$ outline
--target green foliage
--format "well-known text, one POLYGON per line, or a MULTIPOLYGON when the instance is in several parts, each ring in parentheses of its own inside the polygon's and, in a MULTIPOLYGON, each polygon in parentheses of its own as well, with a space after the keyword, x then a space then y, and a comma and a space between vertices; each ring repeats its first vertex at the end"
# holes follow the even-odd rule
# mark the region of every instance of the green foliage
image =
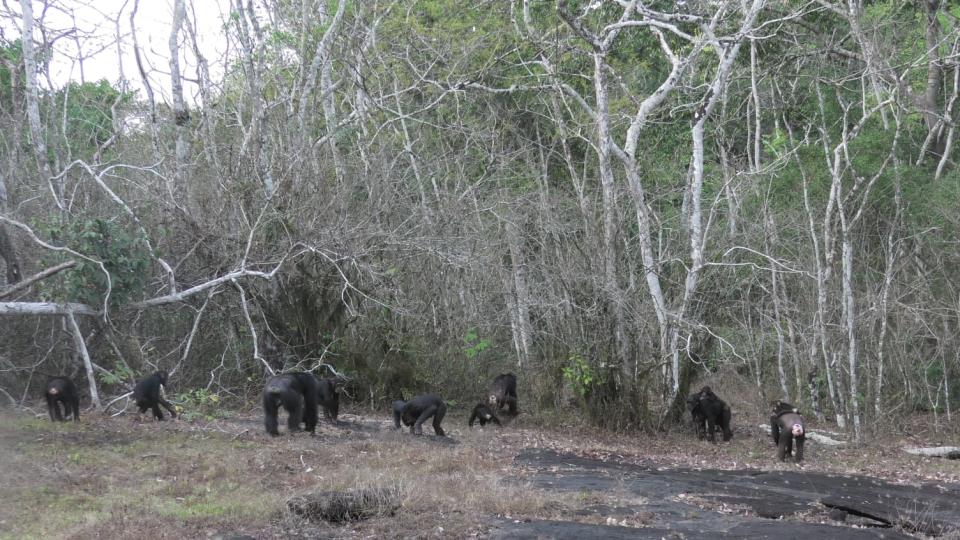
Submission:
POLYGON ((191 391, 185 392, 177 395, 176 400, 182 403, 182 406, 176 406, 177 410, 185 420, 191 420, 201 418, 207 420, 214 420, 224 416, 224 412, 220 405, 221 400, 219 395, 204 388, 198 388, 191 391))
POLYGON ((57 242, 101 262, 109 274, 109 282, 100 265, 85 259, 77 259, 77 265, 68 272, 60 285, 42 291, 43 296, 58 301, 78 301, 95 306, 101 304, 110 285, 110 306, 117 306, 140 297, 149 276, 150 255, 140 234, 130 232, 114 222, 98 219, 88 219, 73 222, 63 226, 53 226, 48 229, 49 236, 57 242))
POLYGON ((113 107, 129 102, 133 98, 133 93, 122 93, 105 80, 93 83, 71 83, 57 93, 56 100, 65 108, 66 126, 65 139, 69 142, 74 152, 88 153, 94 151, 114 134, 113 123, 113 107))
POLYGON ((23 66, 21 41, 19 39, 12 42, 0 41, 0 110, 11 114, 14 109, 14 95, 22 87, 23 73, 23 66))
POLYGON ((561 368, 563 378, 571 384, 573 388, 581 398, 587 398, 596 385, 600 382, 597 372, 578 354, 574 354, 569 357, 569 365, 561 368))
POLYGON ((134 378, 134 374, 132 370, 120 363, 115 363, 113 371, 105 372, 98 372, 98 378, 102 384, 111 385, 117 385, 134 378))
POLYGON ((492 344, 488 338, 480 338, 475 327, 468 328, 468 330, 463 340, 466 345, 463 350, 468 358, 472 359, 488 348, 492 344))

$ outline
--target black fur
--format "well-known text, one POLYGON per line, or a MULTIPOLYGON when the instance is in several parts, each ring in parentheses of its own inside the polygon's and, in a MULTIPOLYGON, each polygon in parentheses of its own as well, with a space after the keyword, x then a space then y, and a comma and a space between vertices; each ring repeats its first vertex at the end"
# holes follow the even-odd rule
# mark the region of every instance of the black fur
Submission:
POLYGON ((422 425, 428 418, 433 417, 433 429, 437 436, 446 436, 441 424, 447 408, 441 397, 431 394, 417 396, 406 402, 399 400, 393 402, 393 406, 395 427, 399 429, 401 421, 410 428, 411 433, 422 436, 422 425))
MULTIPOLYGON (((392 406, 395 426, 396 430, 401 428, 401 420, 403 417, 403 410, 406 405, 406 401, 402 399, 396 400, 392 403, 392 406)), ((413 422, 405 425, 411 426, 413 422)))
POLYGON ((339 379, 335 378, 327 378, 318 380, 318 399, 319 405, 323 407, 325 418, 336 424, 339 410, 339 396, 338 387, 339 379))
POLYGON ((48 408, 48 412, 52 421, 65 421, 67 416, 72 415, 74 421, 79 421, 79 396, 77 388, 73 381, 67 377, 57 376, 49 379, 46 384, 45 391, 45 396, 48 408), (64 406, 61 414, 60 404, 64 406))
POLYGON ((472 427, 475 421, 479 420, 480 426, 482 427, 486 425, 486 423, 491 422, 498 426, 502 426, 499 420, 492 410, 486 405, 482 403, 478 403, 474 408, 468 422, 469 427, 472 427))
POLYGON ((733 434, 730 426, 732 417, 731 410, 726 403, 713 393, 709 386, 705 386, 687 398, 687 406, 690 411, 695 426, 697 430, 698 438, 702 439, 707 438, 712 442, 716 442, 715 431, 719 428, 722 432, 724 441, 729 441, 733 434))
POLYGON ((292 432, 299 431, 301 422, 305 424, 306 431, 312 434, 315 430, 318 418, 318 405, 319 385, 316 378, 313 374, 305 372, 295 372, 272 376, 265 385, 263 393, 263 405, 265 417, 265 428, 268 434, 275 436, 279 435, 278 426, 278 415, 281 404, 288 414, 288 430, 292 432))
POLYGON ((496 411, 500 411, 504 406, 508 407, 509 414, 513 416, 518 414, 517 384, 515 375, 511 373, 497 375, 492 383, 488 392, 488 404, 496 411))
POLYGON ((771 428, 771 435, 778 448, 777 456, 780 461, 792 456, 797 463, 803 461, 803 449, 805 441, 806 429, 803 416, 799 413, 799 409, 786 402, 779 401, 774 404, 773 414, 770 418, 771 428), (802 433, 795 437, 792 432, 795 424, 801 425, 802 433), (793 452, 793 444, 796 440, 796 452, 793 452))
POLYGON ((171 417, 176 418, 176 413, 172 405, 161 397, 160 389, 161 385, 166 387, 168 375, 166 371, 158 371, 148 377, 136 383, 133 392, 133 397, 140 413, 144 413, 147 409, 151 409, 155 417, 159 422, 165 419, 160 408, 161 405, 169 411, 171 417))

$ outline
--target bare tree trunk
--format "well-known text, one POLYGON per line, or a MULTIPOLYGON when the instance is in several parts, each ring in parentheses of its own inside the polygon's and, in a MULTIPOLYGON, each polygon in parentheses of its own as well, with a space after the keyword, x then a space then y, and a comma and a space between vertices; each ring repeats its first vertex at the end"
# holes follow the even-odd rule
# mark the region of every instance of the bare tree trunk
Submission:
MULTIPOLYGON (((0 223, 0 258, 4 259, 6 267, 6 284, 11 285, 19 282, 22 278, 19 259, 15 243, 9 234, 5 223, 0 223)), ((8 214, 8 199, 5 179, 1 170, 0 172, 0 214, 8 214)))
POLYGON ((529 365, 532 347, 532 327, 529 314, 530 298, 526 275, 526 264, 524 260, 522 248, 522 238, 515 223, 511 220, 506 220, 507 241, 509 245, 513 282, 513 288, 516 292, 515 306, 517 329, 517 340, 519 347, 518 368, 522 370, 529 365))
POLYGON ((252 3, 248 1, 248 8, 244 8, 242 0, 231 0, 232 7, 236 12, 237 29, 242 51, 242 59, 247 85, 248 98, 252 107, 250 123, 241 146, 242 150, 252 145, 251 155, 267 196, 271 196, 275 190, 275 185, 267 154, 265 131, 265 119, 266 113, 260 71, 259 61, 255 56, 260 45, 254 42, 254 37, 259 38, 258 25, 252 3), (255 33, 251 36, 251 27, 255 33))
POLYGON ((88 382, 88 385, 92 404, 97 411, 102 407, 97 389, 93 366, 81 332, 74 316, 73 312, 67 312, 66 316, 69 323, 76 347, 83 360, 88 382))
MULTIPOLYGON (((34 19, 31 0, 20 0, 22 10, 23 28, 22 49, 26 81, 26 110, 31 136, 31 141, 38 167, 45 181, 52 176, 47 155, 47 148, 40 117, 39 104, 39 91, 37 79, 37 66, 33 38, 34 19)), ((63 205, 63 184, 61 179, 56 185, 56 196, 58 205, 63 205)))
POLYGON ((623 296, 617 279, 616 262, 616 198, 613 172, 610 153, 612 144, 609 123, 609 114, 607 90, 605 80, 605 70, 604 51, 598 50, 593 53, 594 67, 594 85, 597 113, 597 145, 602 193, 604 286, 608 306, 614 316, 614 335, 617 348, 618 363, 626 381, 632 385, 633 367, 630 363, 630 347, 627 339, 626 326, 623 308, 623 296))
POLYGON ((309 100, 317 83, 318 74, 320 82, 320 98, 324 114, 328 143, 334 161, 338 182, 342 182, 345 174, 341 157, 336 145, 336 137, 331 133, 337 124, 332 77, 332 71, 333 61, 331 57, 331 49, 333 41, 338 31, 345 10, 346 0, 338 0, 337 10, 332 19, 327 15, 325 2, 320 2, 318 8, 320 13, 319 24, 328 26, 319 42, 309 68, 306 72, 303 87, 300 94, 298 117, 300 130, 299 137, 309 139, 307 134, 306 117, 309 106, 309 100))
POLYGON ((179 59, 180 54, 179 35, 186 15, 185 10, 185 0, 174 0, 173 19, 168 44, 170 56, 169 62, 171 82, 171 93, 173 102, 172 111, 176 134, 175 151, 175 186, 182 189, 184 185, 185 169, 187 165, 189 148, 187 138, 187 133, 189 118, 189 113, 184 101, 179 59))
MULTIPOLYGON (((886 340, 888 329, 888 305, 890 292, 895 271, 895 265, 900 258, 901 250, 901 244, 896 238, 900 230, 902 210, 902 197, 899 166, 899 160, 895 155, 894 160, 894 194, 895 212, 886 241, 886 253, 883 283, 881 290, 878 311, 878 315, 880 319, 880 328, 877 346, 877 360, 874 403, 875 421, 880 421, 882 410, 882 397, 884 385, 884 368, 886 340)), ((899 127, 899 113, 894 113, 894 119, 899 127)))

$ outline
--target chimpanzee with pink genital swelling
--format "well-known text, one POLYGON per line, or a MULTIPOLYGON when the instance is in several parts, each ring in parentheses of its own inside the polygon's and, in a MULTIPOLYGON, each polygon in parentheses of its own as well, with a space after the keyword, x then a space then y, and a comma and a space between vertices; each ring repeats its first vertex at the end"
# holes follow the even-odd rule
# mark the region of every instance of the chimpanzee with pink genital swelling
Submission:
POLYGON ((771 427, 771 434, 778 447, 777 455, 779 460, 783 461, 791 455, 797 463, 803 461, 803 449, 806 432, 804 425, 804 419, 797 408, 787 402, 777 401, 774 407, 774 414, 770 417, 771 427), (792 452, 794 440, 796 444, 796 451, 792 452))

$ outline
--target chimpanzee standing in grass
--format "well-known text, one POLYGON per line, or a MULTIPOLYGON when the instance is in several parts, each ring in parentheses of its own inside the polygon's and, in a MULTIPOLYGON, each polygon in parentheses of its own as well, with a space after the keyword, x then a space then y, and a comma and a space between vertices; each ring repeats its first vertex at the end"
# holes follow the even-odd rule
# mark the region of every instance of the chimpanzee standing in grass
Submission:
POLYGON ((164 416, 160 408, 161 405, 168 410, 172 418, 176 418, 176 413, 172 405, 161 397, 161 386, 166 386, 168 377, 167 372, 161 370, 136 383, 133 392, 133 397, 140 413, 144 413, 148 409, 152 409, 155 418, 159 421, 164 421, 164 416))
POLYGON ((336 425, 339 409, 339 397, 338 386, 341 382, 341 379, 337 377, 332 377, 318 380, 318 404, 323 407, 325 417, 336 425))
POLYGON ((393 408, 395 427, 399 430, 402 421, 404 425, 409 426, 411 433, 422 436, 422 425, 428 418, 433 417, 433 427, 435 434, 442 437, 446 434, 440 425, 446 413, 447 406, 440 397, 432 394, 428 394, 415 397, 408 401, 398 400, 393 402, 393 408))
POLYGON ((501 427, 501 423, 492 410, 485 404, 479 402, 474 408, 468 422, 469 427, 473 427, 475 421, 479 420, 481 427, 485 426, 489 421, 501 427))
POLYGON ((490 406, 494 411, 498 411, 507 405, 510 416, 516 416, 518 413, 518 405, 516 376, 511 373, 497 375, 491 385, 488 394, 488 402, 490 406))
POLYGON ((267 433, 273 436, 279 435, 278 428, 278 415, 281 404, 288 414, 288 428, 290 432, 299 431, 301 422, 305 423, 306 431, 313 435, 317 422, 319 387, 318 381, 312 373, 302 372, 294 372, 274 376, 267 380, 263 393, 263 405, 265 417, 265 426, 267 433))
POLYGON ((45 396, 51 421, 65 421, 67 416, 72 415, 74 421, 79 421, 79 395, 75 384, 70 378, 62 376, 50 377, 46 384, 45 391, 45 396), (61 414, 60 404, 64 406, 61 414))

